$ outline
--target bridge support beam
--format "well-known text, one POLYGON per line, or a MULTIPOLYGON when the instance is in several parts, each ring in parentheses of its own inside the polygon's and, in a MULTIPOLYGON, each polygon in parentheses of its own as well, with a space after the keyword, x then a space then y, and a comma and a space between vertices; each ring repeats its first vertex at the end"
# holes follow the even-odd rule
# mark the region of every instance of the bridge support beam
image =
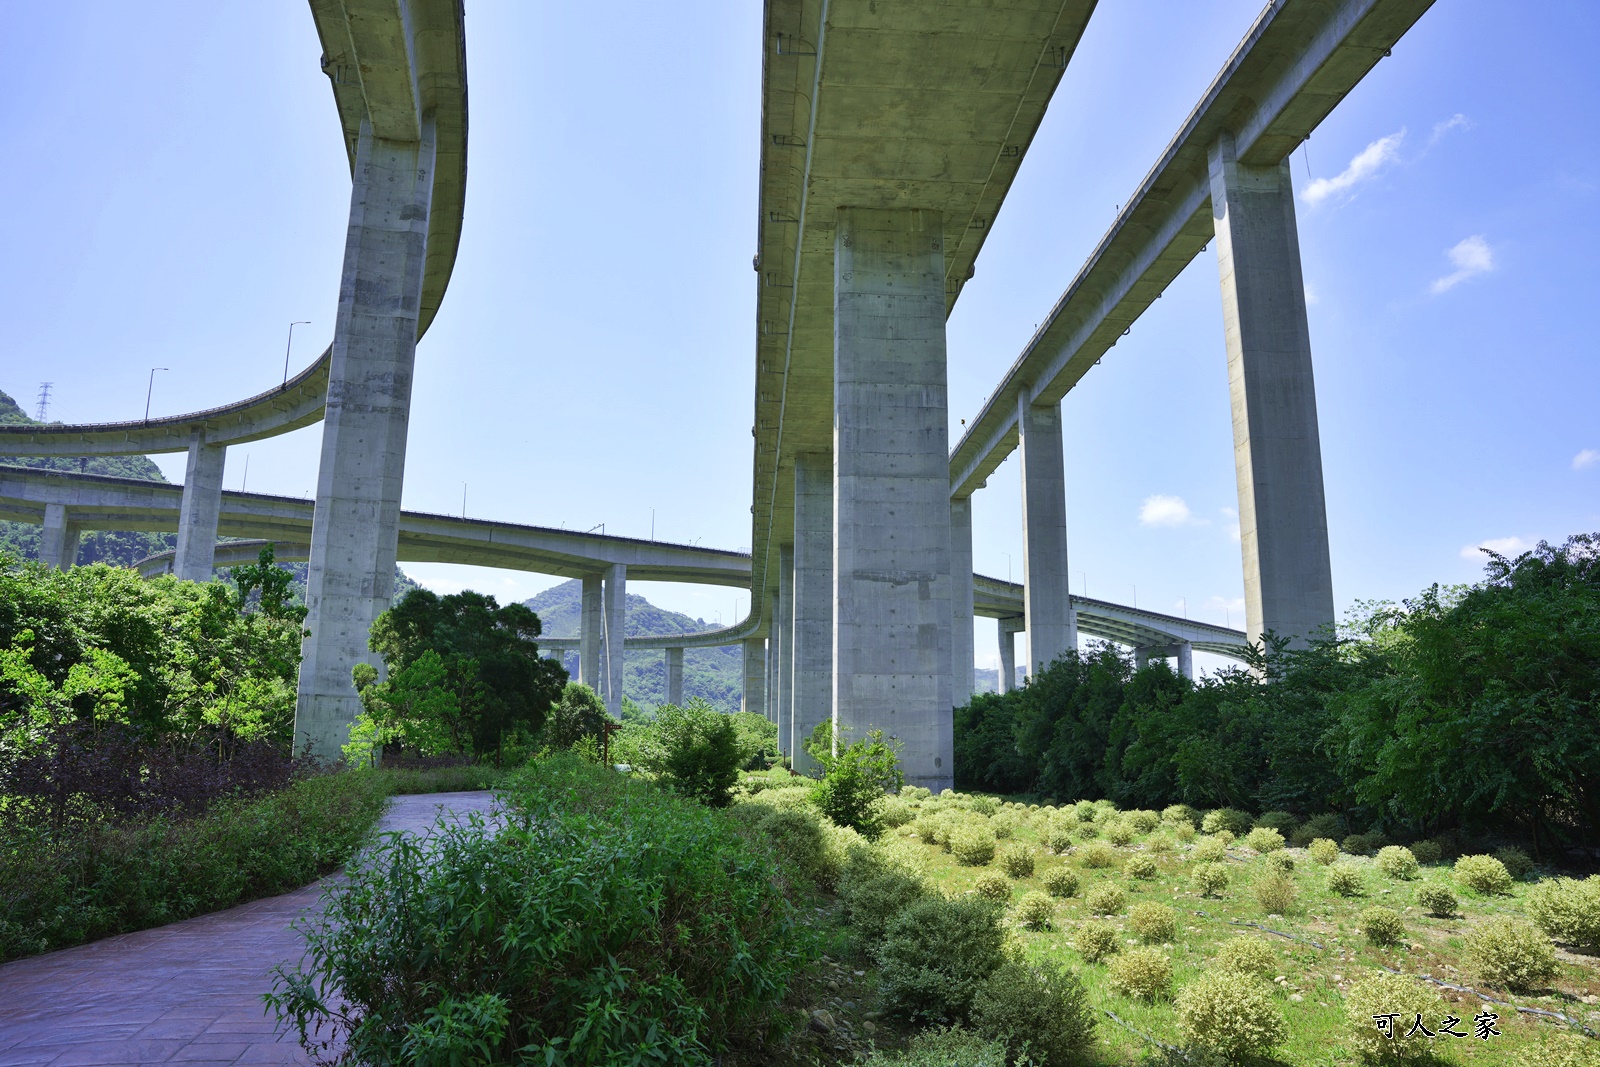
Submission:
POLYGON ((818 770, 816 762, 804 749, 804 744, 818 724, 831 719, 833 695, 833 467, 831 454, 809 453, 796 456, 795 477, 794 677, 793 690, 794 744, 793 769, 805 775, 818 770))
POLYGON ((742 711, 764 714, 765 700, 765 643, 762 638, 747 639, 742 642, 743 662, 742 711))
POLYGON ((1031 404, 1025 389, 1018 398, 1019 451, 1021 460, 1024 594, 1029 654, 1025 673, 1031 675, 1077 645, 1076 622, 1070 598, 1061 410, 1059 402, 1042 405, 1031 404))
POLYGON ((1016 675, 1016 634, 1023 629, 1024 620, 1020 617, 998 619, 997 626, 1000 662, 997 678, 997 693, 1004 694, 1017 688, 1016 675))
POLYGON ((78 528, 70 520, 70 513, 65 505, 52 503, 46 504, 39 551, 41 561, 49 567, 64 571, 75 565, 80 535, 78 528))
POLYGON ((227 446, 206 444, 201 434, 197 432, 190 437, 173 569, 179 579, 201 582, 209 581, 212 577, 227 446))
POLYGON ((1331 567, 1311 353, 1291 180, 1287 161, 1273 166, 1249 166, 1236 160, 1232 135, 1224 135, 1210 150, 1210 177, 1223 305, 1233 423, 1248 637, 1253 643, 1270 631, 1299 643, 1334 622, 1331 567))
POLYGON ((680 647, 669 647, 665 649, 666 687, 666 703, 681 707, 684 699, 683 682, 684 648, 680 647))
POLYGON ((624 643, 626 632, 626 564, 612 564, 605 572, 603 591, 602 620, 603 644, 601 678, 605 705, 612 718, 620 721, 622 708, 624 665, 624 643))
POLYGON ((835 732, 852 741, 877 728, 897 740, 906 782, 938 791, 953 784, 950 516, 943 226, 938 210, 841 208, 836 213, 834 321, 835 593, 835 732))
POLYGON ((975 690, 975 667, 974 602, 972 548, 972 506, 970 497, 951 498, 952 659, 953 675, 953 703, 958 706, 968 704, 975 690))
POLYGON ((308 744, 320 757, 337 757, 360 707, 350 676, 354 663, 377 658, 367 649, 370 624, 392 601, 414 361, 433 187, 435 137, 431 117, 414 143, 381 139, 364 120, 357 145, 349 225, 331 360, 307 583, 308 637, 304 642, 296 715, 296 748, 308 744))
POLYGON ((602 687, 602 663, 603 633, 602 592, 603 580, 601 574, 589 574, 582 577, 581 594, 579 649, 579 681, 599 694, 602 687))
POLYGON ((791 758, 791 768, 803 751, 799 745, 806 739, 795 735, 793 713, 794 587, 795 547, 791 544, 779 544, 779 562, 777 616, 774 629, 778 640, 777 659, 777 721, 781 745, 791 758))

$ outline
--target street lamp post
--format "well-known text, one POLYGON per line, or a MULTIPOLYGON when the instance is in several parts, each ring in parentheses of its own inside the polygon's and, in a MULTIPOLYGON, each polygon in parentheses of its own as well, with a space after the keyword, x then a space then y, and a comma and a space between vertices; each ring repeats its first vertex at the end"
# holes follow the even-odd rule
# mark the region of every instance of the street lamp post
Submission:
POLYGON ((147 386, 147 403, 144 418, 145 423, 149 421, 149 414, 151 399, 153 392, 153 376, 156 371, 168 371, 169 368, 156 367, 151 369, 149 377, 149 382, 147 386))
POLYGON ((289 323, 287 344, 286 347, 283 387, 286 387, 289 369, 290 351, 292 347, 292 339, 294 326, 302 324, 310 324, 309 320, 301 320, 289 323))

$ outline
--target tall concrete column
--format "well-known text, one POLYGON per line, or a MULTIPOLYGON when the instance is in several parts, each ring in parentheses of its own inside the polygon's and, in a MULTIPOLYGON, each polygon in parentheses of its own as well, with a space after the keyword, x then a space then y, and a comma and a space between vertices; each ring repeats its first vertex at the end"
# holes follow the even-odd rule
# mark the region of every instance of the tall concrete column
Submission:
POLYGON ((742 711, 764 714, 765 700, 765 643, 763 639, 747 639, 742 642, 743 660, 742 711))
POLYGON ((1077 649, 1076 621, 1070 598, 1062 431, 1060 403, 1036 405, 1029 402, 1025 391, 1019 395, 1018 415, 1022 492, 1024 594, 1029 654, 1025 672, 1030 676, 1068 650, 1077 649))
POLYGON ((226 446, 206 444, 201 433, 191 434, 180 512, 173 571, 181 579, 202 582, 211 580, 212 576, 226 454, 226 446))
POLYGON ((1145 646, 1136 646, 1134 649, 1134 662, 1135 670, 1143 670, 1148 664, 1150 659, 1151 653, 1149 648, 1145 646))
POLYGON ((795 731, 793 714, 794 590, 794 566, 795 550, 793 544, 779 544, 779 573, 776 632, 778 638, 777 669, 777 721, 781 743, 786 745, 792 760, 798 760, 803 754, 803 743, 807 738, 795 731))
POLYGON ((953 667, 953 701, 958 707, 967 704, 975 691, 974 604, 972 546, 972 505, 970 497, 951 498, 952 663, 953 667))
POLYGON ((368 648, 369 627, 392 599, 413 370, 433 183, 435 136, 430 117, 416 142, 397 142, 375 137, 367 120, 362 123, 355 162, 350 216, 332 353, 307 580, 308 636, 304 642, 296 715, 296 747, 309 743, 318 756, 337 757, 360 706, 351 678, 353 664, 378 658, 368 648))
POLYGON ((1016 636, 1023 626, 1023 619, 1019 617, 998 619, 997 627, 1000 662, 997 678, 997 692, 1003 694, 1011 691, 1017 688, 1016 675, 1016 636))
POLYGON ((582 577, 579 649, 579 681, 599 693, 602 687, 603 632, 602 589, 602 575, 590 574, 582 577))
POLYGON ((951 568, 943 233, 941 213, 926 210, 841 208, 836 214, 834 331, 835 583, 834 721, 838 735, 855 740, 878 728, 897 741, 907 783, 937 790, 953 785, 951 568))
POLYGON ((819 770, 815 761, 802 746, 819 723, 832 719, 833 691, 833 458, 825 453, 808 453, 795 457, 795 523, 793 712, 795 740, 793 768, 805 775, 819 770))
POLYGON ((1299 642, 1334 623, 1334 601, 1312 363, 1291 178, 1287 161, 1273 166, 1249 166, 1235 159, 1233 137, 1225 134, 1210 150, 1210 176, 1222 295, 1233 424, 1248 638, 1254 643, 1269 631, 1299 642))
POLYGON ((78 528, 71 522, 69 510, 64 504, 46 504, 39 551, 41 561, 48 566, 63 571, 75 565, 79 538, 78 528))
POLYGON ((666 702, 674 706, 681 706, 684 700, 683 681, 684 647, 669 647, 665 649, 666 685, 666 702))
POLYGON ((1193 657, 1193 648, 1192 643, 1185 641, 1180 641, 1175 646, 1178 673, 1183 677, 1193 680, 1194 676, 1193 657))
POLYGON ((612 564, 605 572, 603 591, 602 623, 603 643, 601 679, 606 707, 613 718, 620 720, 622 707, 624 662, 624 645, 626 630, 626 564, 612 564))

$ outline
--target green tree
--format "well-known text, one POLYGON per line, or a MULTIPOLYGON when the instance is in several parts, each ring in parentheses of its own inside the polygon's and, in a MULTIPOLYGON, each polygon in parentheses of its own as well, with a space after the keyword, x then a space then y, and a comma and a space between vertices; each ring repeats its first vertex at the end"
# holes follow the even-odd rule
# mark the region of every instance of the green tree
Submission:
POLYGON ((903 787, 904 780, 895 749, 886 740, 882 730, 873 730, 865 737, 840 748, 834 739, 831 719, 817 725, 805 747, 822 768, 823 774, 812 790, 812 800, 819 810, 836 824, 853 828, 873 840, 883 831, 882 814, 886 795, 903 787))
POLYGON ((731 800, 731 790, 737 782, 742 759, 736 730, 731 718, 702 699, 695 698, 682 707, 666 704, 658 706, 655 719, 646 726, 636 727, 637 735, 629 738, 628 748, 643 769, 656 774, 676 793, 716 807, 726 806, 731 800))
POLYGON ((566 750, 585 737, 599 738, 603 729, 613 721, 598 694, 588 685, 578 682, 567 682, 560 699, 551 710, 544 725, 542 741, 553 749, 566 750))

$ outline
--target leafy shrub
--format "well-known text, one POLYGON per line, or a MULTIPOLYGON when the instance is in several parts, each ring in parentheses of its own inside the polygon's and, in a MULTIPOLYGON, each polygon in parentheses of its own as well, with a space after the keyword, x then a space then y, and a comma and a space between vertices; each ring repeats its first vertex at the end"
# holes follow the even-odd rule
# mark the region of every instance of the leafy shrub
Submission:
POLYGON ((1510 1067, 1600 1067, 1600 1049, 1593 1040, 1570 1032, 1546 1033, 1538 1041, 1523 1048, 1514 1054, 1510 1067))
POLYGON ((1101 816, 1101 809, 1092 801, 1080 800, 1073 805, 1073 812, 1080 823, 1093 823, 1101 816))
POLYGON ((591 687, 583 683, 569 681, 562 691, 560 699, 548 710, 539 741, 554 750, 566 750, 585 737, 597 737, 612 721, 603 701, 591 687))
POLYGON ((1339 848, 1336 842, 1328 838, 1319 838, 1311 842, 1308 851, 1314 861, 1325 866, 1332 865, 1337 859, 1339 855, 1339 848))
POLYGON ((1134 905, 1129 911, 1128 926, 1132 933, 1143 942, 1156 944, 1173 941, 1176 937, 1178 920, 1177 913, 1169 906, 1153 902, 1142 902, 1134 905))
POLYGON ((1446 1007, 1435 990, 1416 978, 1377 971, 1366 974, 1355 981, 1345 995, 1346 1031, 1354 1047, 1367 1059, 1381 1063, 1400 1063, 1429 1060, 1433 1052, 1433 1040, 1418 1032, 1409 1034, 1416 1017, 1420 1015, 1425 1023, 1439 1018, 1446 1007), (1396 1014, 1389 1036, 1379 1029, 1373 1016, 1396 1014))
POLYGON ((1174 835, 1177 840, 1182 843, 1187 843, 1193 841, 1196 836, 1197 832, 1193 823, 1186 821, 1180 821, 1174 825, 1174 835))
POLYGON ((1267 855, 1266 859, 1269 870, 1284 874, 1290 874, 1295 868, 1294 859, 1284 851, 1279 851, 1267 855))
POLYGON ((1171 963, 1159 949, 1152 947, 1137 947, 1117 955, 1108 965, 1108 978, 1111 985, 1124 994, 1137 999, 1153 1001, 1170 995, 1173 973, 1171 963))
POLYGON ((911 825, 917 837, 925 844, 931 845, 937 843, 937 836, 940 824, 936 816, 922 815, 914 819, 911 825))
POLYGON ((1401 880, 1412 880, 1419 876, 1419 863, 1413 852, 1404 846, 1389 845, 1379 850, 1375 863, 1379 870, 1390 877, 1401 880))
POLYGON ((1514 991, 1525 992, 1534 990, 1557 974, 1556 957, 1548 939, 1530 923, 1511 918, 1495 918, 1475 928, 1466 936, 1466 958, 1486 980, 1514 991))
POLYGON ((913 802, 926 801, 932 796, 931 791, 927 787, 913 786, 905 786, 900 791, 900 796, 909 801, 913 802))
POLYGON ((1364 856, 1371 855, 1389 843, 1386 836, 1380 832, 1370 832, 1365 834, 1354 834, 1346 836, 1340 844, 1341 849, 1346 853, 1352 855, 1364 856))
POLYGON ((1507 894, 1511 892, 1513 881, 1502 861, 1492 856, 1484 855, 1461 856, 1454 865, 1455 876, 1459 882, 1478 893, 1485 895, 1507 894))
POLYGON ((1451 917, 1457 912, 1458 904, 1456 896, 1448 887, 1435 883, 1427 883, 1418 887, 1416 894, 1417 904, 1425 909, 1428 914, 1438 917, 1451 917))
POLYGON ((1540 881, 1528 894, 1527 911, 1535 924, 1549 936, 1591 953, 1600 953, 1600 875, 1593 875, 1583 881, 1567 878, 1540 881))
POLYGON ((1337 864, 1328 869, 1328 889, 1338 896, 1349 898, 1365 896, 1366 889, 1359 870, 1354 864, 1337 864))
POLYGON ((1186 804, 1179 804, 1168 805, 1162 810, 1161 815, 1162 820, 1175 825, 1181 822, 1187 822, 1195 826, 1200 820, 1200 815, 1195 809, 1186 804))
POLYGON ((1128 819, 1138 834, 1147 834, 1152 832, 1160 825, 1161 819, 1159 814, 1150 810, 1136 810, 1128 813, 1128 819))
POLYGON ((892 919, 910 904, 926 898, 931 893, 924 880, 915 873, 902 867, 881 861, 870 863, 860 861, 848 863, 838 881, 838 895, 845 907, 847 919, 861 945, 870 949, 883 940, 892 919))
POLYGON ((1200 828, 1207 834, 1215 834, 1226 830, 1236 837, 1245 834, 1252 828, 1253 820, 1248 814, 1237 809, 1225 807, 1206 812, 1200 828))
POLYGON ((1131 857, 1127 865, 1126 870, 1131 877, 1143 880, 1150 880, 1156 878, 1159 872, 1155 858, 1142 854, 1131 857))
POLYGON ((1499 859, 1514 881, 1521 881, 1529 875, 1533 868, 1533 862, 1522 849, 1511 846, 1498 848, 1494 854, 1495 858, 1499 859))
POLYGON ((1245 838, 1246 846, 1260 853, 1272 853, 1285 847, 1285 840, 1282 834, 1276 829, 1266 826, 1258 826, 1250 831, 1245 838))
POLYGON ((1055 911, 1055 905, 1047 894, 1037 891, 1030 891, 1019 900, 1014 909, 1013 918, 1021 925, 1030 930, 1043 930, 1051 925, 1055 911))
POLYGON ((898 797, 892 797, 885 800, 880 810, 879 815, 882 826, 889 829, 896 829, 911 823, 916 817, 916 809, 909 803, 898 797))
POLYGON ((1364 935, 1371 944, 1379 946, 1392 946, 1400 943, 1405 935, 1404 925, 1400 915, 1391 909, 1380 906, 1372 906, 1363 910, 1358 917, 1358 923, 1364 935))
POLYGON ((993 816, 999 808, 998 804, 993 798, 985 796, 972 796, 966 802, 966 807, 972 812, 986 816, 993 816))
POLYGON ((1074 834, 1078 839, 1087 841, 1092 840, 1098 837, 1100 833, 1100 827, 1092 822, 1080 822, 1074 828, 1074 834))
POLYGON ((1268 985, 1249 975, 1230 970, 1218 970, 1206 973, 1179 993, 1175 1004, 1179 1030, 1187 1042, 1231 1058, 1267 1054, 1288 1038, 1287 1025, 1274 1003, 1268 985))
POLYGON ((1225 890, 1229 882, 1228 872, 1223 865, 1213 862, 1197 864, 1191 875, 1192 881, 1203 897, 1218 897, 1225 890))
MULTIPOLYGON (((972 1023, 981 1035, 1003 1043, 1015 1063, 1036 1062, 1045 1065, 1083 1063, 1095 1045, 1096 1015, 1078 978, 1064 967, 1052 964, 1033 965, 1010 961, 998 968, 988 977, 972 1002, 972 1023)), ((945 1067, 951 1061, 940 1059, 937 1067, 945 1067)))
POLYGON ((1080 881, 1077 873, 1064 866, 1050 868, 1043 874, 1042 881, 1045 890, 1052 896, 1067 898, 1075 896, 1079 890, 1080 881))
POLYGON ((1223 860, 1226 855, 1226 845, 1219 839, 1213 836, 1201 839, 1194 847, 1190 857, 1197 862, 1217 862, 1223 860))
POLYGON ((1426 839, 1414 843, 1409 847, 1419 864, 1429 865, 1437 863, 1441 860, 1443 853, 1442 847, 1436 840, 1426 839))
POLYGON ((1278 958, 1269 944, 1259 938, 1241 934, 1223 942, 1212 962, 1216 968, 1264 978, 1270 977, 1277 966, 1278 958))
POLYGON ((790 980, 812 956, 812 938, 782 894, 783 881, 769 859, 736 834, 731 819, 567 757, 538 764, 508 794, 517 809, 496 832, 477 819, 464 826, 443 822, 428 839, 391 835, 324 896, 325 908, 305 919, 306 957, 298 969, 279 968, 270 1002, 306 1043, 331 1035, 354 1062, 411 1062, 422 1047, 434 1061, 514 1062, 527 1057, 599 1064, 626 1057, 704 1065, 735 1040, 761 1039, 790 980))
POLYGON ((0 962, 168 923, 306 885, 345 862, 381 815, 386 803, 386 775, 352 771, 300 780, 279 791, 255 797, 217 802, 200 814, 179 820, 165 818, 76 824, 49 832, 7 824, 0 831, 0 962))
POLYGON ((1035 868, 1035 855, 1032 849, 1022 845, 1011 845, 1000 851, 999 862, 1002 869, 1012 878, 1024 878, 1033 876, 1035 868))
POLYGON ((1301 820, 1291 813, 1280 811, 1269 811, 1256 818, 1253 825, 1257 828, 1266 827, 1276 830, 1285 837, 1291 834, 1300 824, 1301 820))
POLYGON ((1335 814, 1322 814, 1310 818, 1295 829, 1290 835, 1290 842, 1296 847, 1306 847, 1319 838, 1323 838, 1335 842, 1344 832, 1343 821, 1335 814))
POLYGON ((1116 846, 1125 846, 1131 843, 1137 835, 1136 829, 1128 819, 1118 818, 1107 822, 1104 827, 1104 835, 1107 841, 1116 846))
POLYGON ((988 864, 994 859, 996 852, 996 841, 992 832, 987 827, 971 826, 964 826, 950 832, 948 840, 950 853, 960 864, 968 866, 979 866, 988 864))
POLYGON ((897 1013, 929 1021, 965 1017, 979 987, 1003 962, 1004 933, 1000 925, 1001 907, 994 902, 978 897, 949 898, 931 897, 910 904, 890 923, 886 939, 879 948, 880 993, 887 1008, 897 1013))
POLYGON ((1009 814, 1001 813, 990 818, 990 826, 992 831, 998 839, 1004 840, 1012 837, 1017 825, 1016 819, 1009 814))
POLYGON ((838 825, 852 828, 869 839, 877 838, 884 828, 883 815, 887 794, 899 790, 904 782, 895 751, 885 739, 882 730, 872 731, 867 737, 839 747, 836 755, 831 754, 833 743, 830 722, 824 721, 818 729, 828 729, 826 746, 807 746, 824 770, 823 777, 814 787, 812 799, 818 810, 838 825))
POLYGON ((1052 823, 1047 830, 1045 835, 1047 846, 1051 852, 1058 854, 1066 853, 1072 846, 1071 829, 1062 823, 1052 823))
POLYGON ((1097 962, 1119 951, 1121 943, 1117 930, 1108 923, 1093 921, 1080 924, 1074 939, 1074 947, 1086 960, 1092 963, 1097 962))
POLYGON ((1083 867, 1091 869, 1108 869, 1116 866, 1119 859, 1119 854, 1115 848, 1103 842, 1095 841, 1082 846, 1077 853, 1078 860, 1083 867))
POLYGON ((731 791, 737 783, 742 759, 735 727, 728 717, 699 697, 682 707, 665 704, 658 706, 656 716, 640 739, 637 760, 643 768, 656 774, 676 794, 721 808, 731 802, 731 791))
POLYGON ((1274 915, 1288 915, 1294 906, 1298 895, 1298 887, 1292 877, 1280 872, 1259 880, 1254 887, 1254 894, 1259 905, 1266 913, 1274 915))
POLYGON ((975 1032, 954 1027, 939 1027, 913 1035, 905 1051, 900 1053, 876 1051, 864 1060, 865 1067, 1008 1067, 1007 1046, 1002 1042, 985 1039, 975 1032))
POLYGON ((984 871, 976 880, 974 887, 976 893, 980 896, 1000 902, 1010 902, 1012 891, 1012 886, 1009 880, 999 872, 993 871, 984 871))
POLYGON ((1126 895, 1123 889, 1114 883, 1102 881, 1090 888, 1085 895, 1085 905, 1091 914, 1102 915, 1111 915, 1119 913, 1125 905, 1126 895))
POLYGON ((1169 838, 1163 835, 1159 835, 1150 838, 1146 845, 1153 854, 1164 854, 1171 853, 1174 849, 1174 842, 1169 838))
POLYGON ((841 859, 830 851, 819 814, 807 807, 779 806, 764 804, 743 804, 735 808, 735 814, 752 825, 765 839, 782 862, 790 866, 794 875, 823 889, 834 889, 841 872, 841 859))

